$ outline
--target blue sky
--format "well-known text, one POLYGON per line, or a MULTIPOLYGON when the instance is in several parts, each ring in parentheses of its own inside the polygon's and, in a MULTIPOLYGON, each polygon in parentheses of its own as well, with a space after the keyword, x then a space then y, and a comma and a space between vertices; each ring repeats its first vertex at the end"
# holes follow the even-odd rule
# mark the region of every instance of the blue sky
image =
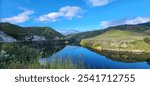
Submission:
POLYGON ((8 22, 26 27, 27 26, 48 26, 53 28, 56 30, 64 33, 65 31, 69 32, 70 31, 87 31, 106 28, 106 27, 119 25, 124 24, 135 24, 149 22, 150 20, 150 9, 149 11, 150 5, 150 0, 0 0, 0 21, 3 22, 8 22))

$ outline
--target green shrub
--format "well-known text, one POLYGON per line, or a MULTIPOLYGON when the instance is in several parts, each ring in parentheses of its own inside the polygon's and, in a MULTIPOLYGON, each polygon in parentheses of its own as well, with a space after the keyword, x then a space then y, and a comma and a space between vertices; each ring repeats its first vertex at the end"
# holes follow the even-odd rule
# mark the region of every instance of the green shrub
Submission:
POLYGON ((38 53, 36 49, 28 46, 26 45, 16 44, 18 43, 14 44, 16 43, 3 43, 5 44, 1 44, 0 55, 0 68, 25 68, 25 65, 31 64, 32 63, 37 60, 38 60, 39 57, 41 57, 40 53, 38 53))
POLYGON ((143 39, 143 41, 149 44, 150 44, 150 38, 147 37, 143 39))

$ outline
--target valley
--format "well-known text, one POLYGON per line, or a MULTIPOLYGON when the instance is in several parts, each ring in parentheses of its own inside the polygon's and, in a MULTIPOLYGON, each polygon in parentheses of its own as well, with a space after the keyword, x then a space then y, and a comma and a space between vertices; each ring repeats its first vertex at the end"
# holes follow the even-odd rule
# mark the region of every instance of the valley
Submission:
POLYGON ((79 33, 71 34, 65 36, 62 34, 49 27, 23 27, 16 25, 8 23, 0 23, 0 67, 3 68, 7 69, 8 68, 13 68, 11 69, 17 68, 21 69, 28 68, 28 69, 32 68, 39 69, 37 68, 52 69, 88 69, 94 69, 125 68, 141 68, 141 69, 145 68, 149 68, 150 50, 150 22, 147 23, 134 25, 122 25, 118 26, 110 27, 103 29, 92 31, 83 32, 79 33), (109 63, 113 65, 109 65, 106 63, 109 63), (132 65, 136 65, 136 67, 134 66, 132 65), (121 66, 116 66, 119 65, 121 66))

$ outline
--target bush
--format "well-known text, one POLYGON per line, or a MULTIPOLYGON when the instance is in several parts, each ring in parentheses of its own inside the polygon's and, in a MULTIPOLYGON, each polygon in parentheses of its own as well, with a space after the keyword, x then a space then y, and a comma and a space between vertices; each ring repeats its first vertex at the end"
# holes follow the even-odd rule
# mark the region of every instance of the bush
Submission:
POLYGON ((29 46, 15 43, 5 43, 1 45, 0 54, 0 68, 26 68, 26 65, 33 63, 34 61, 38 61, 38 58, 41 57, 41 56, 40 52, 36 52, 38 51, 34 48, 30 47, 29 46))
POLYGON ((143 41, 149 44, 150 44, 150 38, 147 37, 143 39, 143 41))

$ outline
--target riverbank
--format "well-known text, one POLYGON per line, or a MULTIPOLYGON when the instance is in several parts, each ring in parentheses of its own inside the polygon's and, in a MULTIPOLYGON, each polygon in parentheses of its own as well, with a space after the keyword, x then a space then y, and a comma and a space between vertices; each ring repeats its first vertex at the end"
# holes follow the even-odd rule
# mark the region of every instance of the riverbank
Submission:
POLYGON ((105 48, 101 46, 88 46, 81 43, 80 42, 81 46, 94 50, 99 51, 109 51, 122 52, 126 52, 139 53, 150 53, 150 48, 148 51, 146 48, 146 51, 143 47, 143 49, 136 49, 135 51, 135 49, 121 48, 108 48, 110 47, 105 48))

